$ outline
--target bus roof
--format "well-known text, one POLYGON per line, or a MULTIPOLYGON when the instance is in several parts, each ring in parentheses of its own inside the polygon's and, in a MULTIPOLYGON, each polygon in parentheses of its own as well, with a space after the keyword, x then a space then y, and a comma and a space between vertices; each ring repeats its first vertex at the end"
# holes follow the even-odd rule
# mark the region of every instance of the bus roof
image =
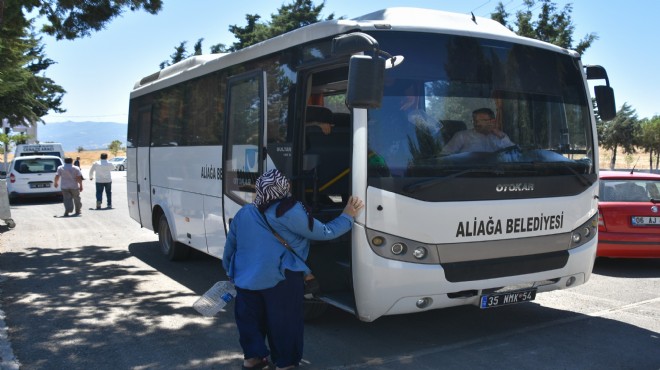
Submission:
POLYGON ((518 36, 506 27, 492 19, 465 14, 429 9, 402 7, 396 7, 381 10, 348 20, 343 19, 320 22, 303 27, 261 42, 235 52, 193 56, 139 80, 134 86, 131 98, 230 66, 277 52, 298 45, 352 31, 386 30, 443 33, 511 41, 548 49, 558 52, 570 53, 568 50, 541 41, 518 36))

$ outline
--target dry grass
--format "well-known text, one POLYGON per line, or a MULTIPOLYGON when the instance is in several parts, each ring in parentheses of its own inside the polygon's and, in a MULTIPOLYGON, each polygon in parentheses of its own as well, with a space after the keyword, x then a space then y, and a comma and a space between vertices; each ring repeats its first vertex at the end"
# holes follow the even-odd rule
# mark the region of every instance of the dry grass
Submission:
MULTIPOLYGON (((645 171, 649 171, 649 154, 639 151, 634 154, 624 154, 622 150, 618 149, 616 158, 615 169, 630 169, 634 167, 636 170, 645 171)), ((601 169, 609 169, 610 162, 612 157, 612 151, 602 149, 601 147, 599 154, 599 164, 601 169)))
MULTIPOLYGON (((108 159, 114 158, 115 156, 107 150, 85 150, 81 152, 65 152, 65 156, 73 158, 75 162, 75 157, 80 157, 81 167, 91 166, 92 163, 100 159, 100 154, 104 153, 108 154, 108 159)), ((118 151, 116 156, 126 156, 125 151, 118 151)))

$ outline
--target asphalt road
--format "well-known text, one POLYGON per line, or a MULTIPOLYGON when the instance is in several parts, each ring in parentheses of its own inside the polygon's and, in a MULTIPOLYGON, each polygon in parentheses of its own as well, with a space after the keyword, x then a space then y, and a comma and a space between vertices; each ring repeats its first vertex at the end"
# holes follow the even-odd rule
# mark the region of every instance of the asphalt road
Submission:
MULTIPOLYGON (((86 180, 83 195, 83 213, 81 217, 61 218, 63 204, 41 200, 31 201, 12 206, 11 211, 16 224, 14 230, 0 224, 0 301, 4 317, 0 314, 0 342, 7 332, 11 347, 0 343, 1 369, 51 369, 240 369, 242 356, 231 308, 214 318, 203 318, 190 307, 198 296, 224 275, 218 260, 196 252, 188 262, 169 263, 159 253, 154 232, 143 229, 128 216, 126 203, 125 172, 113 172, 113 210, 94 210, 94 185, 86 180)), ((534 302, 486 310, 470 307, 461 307, 409 315, 383 317, 371 323, 360 322, 351 315, 332 308, 322 319, 306 324, 304 369, 641 369, 660 370, 660 260, 598 260, 590 282, 575 289, 539 294, 534 302)))

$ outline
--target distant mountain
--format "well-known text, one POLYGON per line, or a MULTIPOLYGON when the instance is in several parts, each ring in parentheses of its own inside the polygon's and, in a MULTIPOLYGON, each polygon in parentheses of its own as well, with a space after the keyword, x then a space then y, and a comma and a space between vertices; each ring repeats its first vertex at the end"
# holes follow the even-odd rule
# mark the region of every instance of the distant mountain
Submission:
POLYGON ((37 137, 40 142, 58 142, 62 144, 65 151, 76 151, 78 147, 82 147, 87 150, 107 149, 108 145, 115 140, 121 140, 122 146, 126 146, 127 125, 113 122, 71 122, 67 122, 40 124, 37 129, 37 137))

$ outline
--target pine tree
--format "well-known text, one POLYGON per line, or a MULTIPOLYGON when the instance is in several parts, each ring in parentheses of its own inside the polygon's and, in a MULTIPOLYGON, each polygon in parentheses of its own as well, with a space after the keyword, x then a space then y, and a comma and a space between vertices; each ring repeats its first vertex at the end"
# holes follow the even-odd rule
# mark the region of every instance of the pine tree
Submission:
MULTIPOLYGON (((223 44, 218 44, 211 46, 211 53, 218 53, 233 52, 296 29, 321 21, 320 14, 324 7, 324 2, 316 7, 311 0, 295 0, 287 5, 282 5, 275 14, 271 14, 271 22, 260 22, 261 16, 257 14, 246 14, 245 18, 247 24, 242 27, 235 25, 230 25, 229 30, 237 40, 230 47, 223 44)), ((160 64, 161 69, 168 65, 175 63, 182 59, 175 59, 175 55, 188 55, 184 47, 180 54, 174 54, 170 56, 170 62, 166 61, 160 64)), ((195 45, 195 55, 201 54, 203 37, 195 45)), ((334 19, 334 14, 330 14, 325 20, 330 20, 334 19)), ((185 46, 185 41, 180 46, 185 46)))
POLYGON ((635 147, 638 143, 641 128, 640 123, 635 110, 625 102, 617 113, 614 119, 608 122, 600 122, 597 126, 599 143, 602 148, 612 151, 612 158, 610 164, 610 169, 614 169, 617 157, 618 148, 621 147, 626 154, 635 154, 635 147))
POLYGON ((46 70, 55 62, 45 55, 39 32, 51 35, 58 39, 73 39, 86 36, 105 27, 107 23, 127 9, 134 11, 142 9, 153 14, 157 13, 162 5, 162 0, 117 0, 111 1, 63 0, 0 0, 0 77, 0 118, 7 118, 11 126, 20 125, 31 125, 41 121, 43 117, 51 111, 59 113, 66 111, 62 108, 62 100, 65 90, 45 75, 46 70), (35 18, 27 18, 34 15, 42 20, 43 26, 37 33, 33 26, 35 18))
POLYGON ((562 10, 558 10, 556 4, 551 0, 524 0, 525 9, 520 11, 516 12, 515 28, 507 23, 510 16, 502 2, 499 2, 495 10, 491 15, 491 18, 503 24, 519 35, 540 40, 565 48, 574 50, 581 54, 585 52, 598 37, 596 33, 589 33, 580 41, 575 46, 573 43, 573 35, 575 27, 571 16, 572 12, 572 4, 566 4, 562 10), (536 21, 534 21, 533 9, 540 3, 541 5, 536 21))

